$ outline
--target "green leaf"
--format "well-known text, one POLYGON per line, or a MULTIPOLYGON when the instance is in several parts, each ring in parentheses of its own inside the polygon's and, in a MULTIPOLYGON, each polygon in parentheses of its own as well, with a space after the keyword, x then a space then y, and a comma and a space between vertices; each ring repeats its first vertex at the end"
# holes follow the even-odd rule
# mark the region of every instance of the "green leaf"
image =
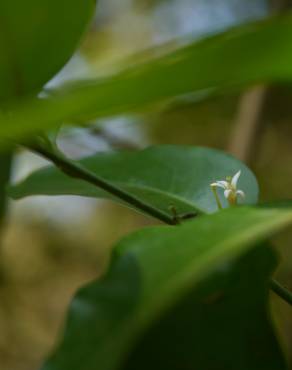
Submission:
MULTIPOLYGON (((79 292, 73 302, 69 314, 64 339, 60 347, 43 368, 45 370, 94 370, 112 370, 120 368, 144 331, 168 309, 178 302, 201 281, 213 272, 228 268, 230 261, 245 253, 253 246, 277 232, 292 222, 292 210, 265 209, 246 207, 234 207, 209 215, 205 215, 176 227, 160 226, 141 230, 123 239, 117 246, 117 254, 108 272, 101 280, 94 282, 79 292)), ((257 355, 254 349, 252 354, 257 355)))
POLYGON ((221 268, 193 289, 177 304, 169 310, 146 331, 135 346, 122 369, 131 370, 147 370, 152 368, 163 370, 189 370, 193 369, 210 370, 256 370, 260 369, 271 370, 281 370, 286 369, 286 365, 273 330, 268 309, 270 278, 276 262, 273 250, 266 245, 262 245, 249 252, 234 263, 221 268))
POLYGON ((150 105, 181 95, 208 89, 218 91, 254 83, 292 80, 292 51, 290 46, 292 35, 292 16, 288 15, 233 29, 223 34, 190 44, 166 55, 143 64, 138 65, 118 74, 66 89, 60 95, 47 100, 37 101, 25 101, 19 106, 11 105, 12 116, 0 115, 0 136, 11 135, 20 135, 38 128, 45 129, 60 122, 66 122, 109 116, 148 107, 150 105))
MULTIPOLYGON (((258 194, 258 187, 256 179, 250 170, 241 162, 229 155, 217 150, 207 148, 183 146, 156 146, 137 152, 114 152, 96 155, 81 161, 82 165, 88 169, 148 203, 164 211, 169 213, 169 206, 174 205, 178 213, 182 213, 196 210, 200 212, 213 212, 217 210, 216 202, 210 187, 211 183, 217 180, 223 180, 228 176, 232 176, 241 169, 242 173, 237 186, 247 194, 244 200, 245 204, 253 204, 257 202, 258 194)), ((56 167, 50 167, 35 172, 22 182, 10 188, 9 193, 14 199, 32 195, 77 195, 95 197, 113 198, 110 195, 90 184, 64 175, 56 167)), ((226 201, 220 188, 219 192, 222 202, 226 207, 226 201)))
POLYGON ((95 7, 95 0, 25 0, 18 0, 14 1, 8 0, 1 0, 0 7, 0 100, 29 93, 38 90, 59 71, 72 55, 82 34, 92 15, 95 7))

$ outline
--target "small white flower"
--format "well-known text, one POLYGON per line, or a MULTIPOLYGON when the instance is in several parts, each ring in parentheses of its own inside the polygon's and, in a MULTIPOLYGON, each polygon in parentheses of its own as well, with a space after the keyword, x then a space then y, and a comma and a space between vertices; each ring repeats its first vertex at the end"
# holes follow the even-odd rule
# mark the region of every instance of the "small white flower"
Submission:
POLYGON ((241 190, 237 189, 237 185, 239 177, 240 177, 241 171, 239 171, 232 177, 227 177, 226 180, 217 181, 211 184, 211 187, 214 192, 216 199, 219 208, 222 208, 218 197, 215 189, 218 187, 224 189, 224 195, 225 197, 228 201, 230 205, 233 205, 237 203, 238 196, 244 198, 245 196, 244 192, 241 190))

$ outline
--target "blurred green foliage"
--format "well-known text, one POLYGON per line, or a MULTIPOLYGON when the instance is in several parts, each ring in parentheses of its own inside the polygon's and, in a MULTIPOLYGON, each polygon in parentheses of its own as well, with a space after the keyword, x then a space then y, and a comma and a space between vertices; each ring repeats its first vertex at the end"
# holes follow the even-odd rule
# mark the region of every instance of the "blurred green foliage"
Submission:
MULTIPOLYGON (((168 0, 100 1, 97 15, 75 60, 79 57, 95 78, 93 82, 68 86, 46 94, 47 100, 36 100, 35 96, 5 104, 16 95, 35 94, 69 59, 93 11, 93 1, 81 2, 32 1, 16 4, 6 1, 0 3, 0 95, 1 103, 0 128, 1 136, 30 134, 32 129, 41 129, 52 126, 58 121, 77 125, 91 123, 98 117, 107 117, 106 121, 99 121, 96 137, 104 142, 110 150, 138 144, 138 135, 144 138, 144 143, 204 145, 223 149, 229 147, 242 93, 252 83, 286 83, 269 90, 261 110, 260 125, 250 165, 259 178, 261 199, 291 198, 291 95, 290 80, 292 75, 290 42, 292 26, 290 14, 275 19, 236 28, 198 43, 193 40, 268 14, 267 1, 228 0, 224 1, 168 0), (129 127, 135 121, 136 134, 129 139, 116 132, 112 138, 106 129, 111 122, 111 114, 125 114, 129 127), (150 46, 155 46, 137 54, 133 53, 150 46), (117 72, 104 78, 108 70, 117 72), (140 114, 132 115, 138 107, 140 114)), ((142 217, 107 203, 98 203, 91 219, 78 226, 59 224, 57 219, 42 219, 45 209, 34 211, 28 200, 26 213, 17 220, 14 211, 2 243, 1 258, 3 280, 0 287, 0 364, 4 370, 37 369, 60 333, 66 307, 75 289, 105 271, 111 244, 128 232, 151 222, 142 217)), ((229 271, 223 269, 191 289, 186 297, 145 330, 145 337, 138 339, 126 363, 127 368, 141 368, 140 359, 144 357, 143 366, 192 369, 196 359, 204 370, 237 369, 236 359, 240 357, 243 368, 282 369, 286 366, 278 346, 267 307, 268 280, 272 271, 273 257, 268 247, 256 249, 237 261, 229 271), (187 318, 196 315, 192 321, 187 318)), ((123 268, 121 274, 112 275, 118 291, 111 297, 111 291, 103 288, 112 277, 111 272, 82 290, 73 302, 63 352, 58 352, 57 362, 47 366, 60 370, 83 366, 87 369, 96 368, 95 360, 103 359, 105 366, 119 355, 114 344, 110 344, 110 352, 95 352, 96 342, 80 343, 81 339, 96 335, 110 323, 109 313, 129 315, 114 303, 129 297, 139 301, 150 271, 168 274, 167 264, 172 258, 175 266, 186 247, 185 237, 190 245, 197 244, 204 226, 195 234, 189 225, 189 234, 179 235, 175 254, 168 256, 170 245, 165 245, 158 259, 153 251, 143 280, 140 275, 144 259, 138 266, 138 278, 131 276, 131 269, 123 268), (105 306, 104 315, 100 316, 99 305, 105 306), (88 353, 91 344, 97 358, 88 353)), ((49 192, 50 182, 56 187, 54 192, 89 194, 93 189, 54 172, 45 171, 33 175, 25 184, 27 194, 49 192)), ((281 340, 287 359, 291 360, 291 310, 277 298, 273 303, 273 310, 281 340)), ((291 234, 289 230, 274 239, 284 258, 277 273, 280 280, 291 282, 292 274, 290 244, 291 234)), ((132 168, 126 154, 106 154, 127 159, 118 164, 117 175, 127 178, 139 172, 143 181, 143 170, 155 168, 155 160, 138 162, 132 168)), ((216 233, 206 220, 206 233, 215 238, 232 232, 231 225, 242 219, 231 212, 216 233)), ((155 242, 143 238, 152 229, 139 232, 143 235, 136 250, 147 254, 149 247, 155 247, 163 233, 153 231, 155 242)), ((286 214, 266 212, 264 229, 269 233, 275 223, 287 223, 286 214)), ((10 174, 10 156, 1 157, 1 193, 10 174)), ((185 168, 180 164, 181 175, 176 175, 175 184, 180 183, 186 170, 189 187, 196 180, 190 160, 185 168)), ((155 173, 173 197, 178 192, 172 186, 169 174, 158 168, 155 173)), ((209 177, 204 187, 194 186, 194 197, 207 196, 209 177)), ((161 164, 174 168, 178 157, 173 151, 173 157, 161 158, 161 164)), ((247 234, 257 225, 252 210, 246 224, 247 234)), ((212 172, 215 180, 224 178, 225 168, 212 172)), ((166 207, 171 199, 163 200, 157 197, 154 205, 166 207)), ((144 200, 154 199, 140 189, 137 194, 144 200)), ((113 271, 124 261, 123 256, 114 260, 113 271)), ((119 345, 128 346, 125 335, 121 332, 119 345)), ((160 297, 156 280, 150 290, 160 297)), ((273 9, 290 5, 273 1, 273 9)), ((230 160, 235 167, 247 168, 234 159, 230 160)), ((173 272, 166 280, 179 276, 180 271, 173 272)), ((245 177, 247 192, 251 197, 249 183, 245 177)), ((91 161, 99 160, 103 157, 95 154, 91 161)), ((80 136, 75 151, 79 155, 80 136)), ((50 208, 52 202, 47 199, 46 208, 50 208)), ((71 77, 78 75, 78 65, 71 77)), ((124 239, 125 247, 130 239, 124 239)), ((62 73, 56 81, 62 80, 62 73)))

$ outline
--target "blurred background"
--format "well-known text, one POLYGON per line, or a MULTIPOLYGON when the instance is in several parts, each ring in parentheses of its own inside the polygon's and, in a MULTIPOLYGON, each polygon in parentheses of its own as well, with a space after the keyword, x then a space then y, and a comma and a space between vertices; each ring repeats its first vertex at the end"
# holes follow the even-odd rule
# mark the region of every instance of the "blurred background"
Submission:
MULTIPOLYGON (((83 284, 101 274, 106 265, 111 247, 123 235, 153 221, 110 202, 76 197, 35 197, 9 203, 9 217, 1 250, 0 293, 0 370, 31 370, 38 369, 43 359, 53 347, 62 330, 66 310, 74 292, 83 284)), ((292 199, 292 104, 292 86, 282 86, 254 86, 248 90, 202 100, 189 96, 137 115, 125 116, 94 123, 88 128, 66 127, 61 130, 59 137, 59 145, 69 157, 76 158, 107 150, 118 149, 135 150, 153 144, 180 144, 208 146, 226 150, 248 163, 255 172, 259 180, 261 192, 261 200, 292 199)), ((157 46, 163 43, 166 51, 182 44, 187 40, 200 38, 246 22, 267 17, 273 13, 287 11, 290 1, 248 0, 99 0, 96 16, 80 49, 60 74, 47 87, 56 86, 68 80, 102 76, 151 57, 157 55, 157 46)), ((272 312, 279 335, 288 359, 292 362, 292 310, 288 305, 271 295, 272 312)), ((288 230, 274 241, 279 253, 279 267, 276 272, 277 278, 292 289, 292 230, 288 230)), ((19 180, 35 169, 45 165, 44 160, 30 153, 19 152, 14 162, 13 181, 19 180)))

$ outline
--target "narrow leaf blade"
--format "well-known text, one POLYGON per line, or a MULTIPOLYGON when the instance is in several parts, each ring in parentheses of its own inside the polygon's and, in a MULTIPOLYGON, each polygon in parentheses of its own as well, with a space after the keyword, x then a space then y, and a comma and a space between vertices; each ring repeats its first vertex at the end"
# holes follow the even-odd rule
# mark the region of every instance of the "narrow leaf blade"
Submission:
POLYGON ((292 70, 291 66, 292 54, 290 43, 292 36, 292 16, 290 15, 274 18, 233 29, 220 35, 211 37, 199 42, 191 43, 187 47, 182 47, 166 55, 143 64, 135 66, 123 72, 101 79, 70 87, 61 91, 60 95, 48 100, 27 100, 18 105, 12 105, 10 109, 14 115, 0 114, 0 137, 22 135, 35 129, 46 129, 60 122, 66 122, 91 119, 98 117, 107 117, 131 111, 144 109, 153 104, 178 96, 208 89, 219 91, 260 82, 285 81, 292 79, 292 70))

